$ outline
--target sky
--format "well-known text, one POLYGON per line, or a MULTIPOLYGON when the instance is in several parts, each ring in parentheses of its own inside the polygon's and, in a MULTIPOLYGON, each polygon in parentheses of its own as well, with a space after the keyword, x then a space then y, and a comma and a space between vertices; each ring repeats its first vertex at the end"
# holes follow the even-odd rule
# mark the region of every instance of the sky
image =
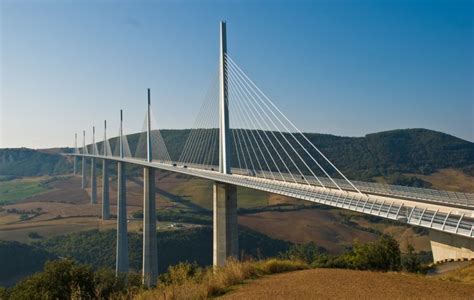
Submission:
POLYGON ((89 138, 94 124, 101 136, 103 120, 108 120, 110 136, 118 133, 119 110, 123 108, 125 128, 129 133, 141 130, 146 107, 146 89, 151 88, 154 114, 161 128, 191 128, 218 65, 219 20, 227 21, 228 53, 301 131, 350 136, 363 136, 369 133, 401 128, 426 128, 443 132, 474 142, 474 1, 252 1, 92 1, 0 0, 0 148, 11 147, 41 148, 74 145, 74 134, 86 130, 89 138))

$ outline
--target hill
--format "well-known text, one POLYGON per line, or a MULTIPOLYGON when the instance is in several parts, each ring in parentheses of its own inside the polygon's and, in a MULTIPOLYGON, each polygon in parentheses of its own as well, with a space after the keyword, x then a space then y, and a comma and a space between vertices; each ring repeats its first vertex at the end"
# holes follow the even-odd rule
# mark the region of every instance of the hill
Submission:
POLYGON ((474 285, 469 285, 457 282, 449 282, 413 275, 398 273, 388 273, 335 269, 313 269, 286 273, 271 276, 250 282, 239 287, 234 291, 225 295, 222 299, 470 299, 474 293, 474 285))
POLYGON ((66 158, 58 154, 52 153, 48 153, 26 148, 7 149, 0 149, 0 175, 21 176, 32 176, 53 175, 69 173, 72 171, 72 166, 66 158))
MULTIPOLYGON (((309 133, 304 134, 326 154, 329 159, 351 179, 370 180, 380 176, 388 178, 394 183, 410 185, 420 185, 420 181, 403 178, 389 178, 401 173, 429 174, 441 169, 449 168, 461 170, 469 174, 474 173, 474 143, 469 142, 444 133, 423 129, 403 129, 370 134, 363 137, 341 137, 332 135, 309 133)), ((57 154, 57 150, 53 151, 37 151, 23 148, 21 149, 0 149, 0 175, 34 176, 48 174, 66 173, 71 171, 71 164, 67 159, 57 154)), ((185 129, 183 130, 162 130, 162 134, 173 160, 177 159, 191 130, 185 129)), ((128 138, 133 153, 138 142, 139 134, 132 134, 128 138)), ((110 143, 113 148, 116 143, 113 138, 110 143)), ((101 148, 101 142, 97 146, 101 148)), ((65 148, 64 151, 72 151, 65 148)))

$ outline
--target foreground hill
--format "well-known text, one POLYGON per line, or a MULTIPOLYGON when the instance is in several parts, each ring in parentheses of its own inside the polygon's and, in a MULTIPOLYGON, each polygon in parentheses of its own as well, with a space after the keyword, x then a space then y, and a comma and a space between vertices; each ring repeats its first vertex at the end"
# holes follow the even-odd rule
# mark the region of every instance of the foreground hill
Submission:
POLYGON ((471 299, 474 294, 474 286, 457 282, 441 281, 433 278, 397 273, 387 273, 337 269, 312 269, 269 276, 240 286, 234 291, 224 295, 222 299, 354 299, 471 299))
MULTIPOLYGON (((325 153, 332 162, 352 179, 371 180, 378 176, 389 177, 395 174, 404 173, 429 174, 441 169, 449 168, 461 170, 472 175, 474 171, 474 143, 469 142, 444 133, 423 129, 403 129, 370 134, 363 137, 341 137, 323 134, 307 133, 306 136, 325 153)), ((24 148, 20 149, 0 149, 0 175, 32 176, 57 174, 70 172, 72 168, 71 163, 55 151, 37 151, 24 148)), ((191 130, 162 130, 162 134, 172 158, 177 159, 191 130)), ((128 137, 132 153, 136 147, 139 135, 135 134, 128 137)), ((112 138, 110 145, 114 148, 115 142, 112 138)), ((403 182, 399 184, 414 184, 409 181, 403 182)))

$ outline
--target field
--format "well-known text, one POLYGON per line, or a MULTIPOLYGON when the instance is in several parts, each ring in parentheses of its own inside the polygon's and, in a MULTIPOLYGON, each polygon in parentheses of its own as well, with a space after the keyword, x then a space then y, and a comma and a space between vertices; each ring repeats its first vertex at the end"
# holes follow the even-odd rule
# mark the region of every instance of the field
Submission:
POLYGON ((274 275, 259 279, 237 287, 234 291, 224 295, 221 299, 353 299, 472 299, 474 292, 474 285, 450 281, 442 281, 437 279, 399 273, 387 273, 334 269, 313 269, 274 275))
POLYGON ((30 177, 32 178, 16 179, 5 181, 0 181, 0 205, 6 205, 4 204, 14 203, 17 201, 22 200, 35 195, 43 193, 48 192, 48 188, 42 184, 46 177, 30 177))
MULTIPOLYGON (((98 204, 90 204, 90 188, 81 189, 81 178, 77 176, 66 176, 54 178, 42 178, 49 181, 44 185, 45 191, 28 197, 13 204, 2 206, 4 211, 0 213, 0 239, 24 242, 31 242, 30 233, 36 232, 45 238, 84 230, 113 228, 116 223, 114 219, 104 222, 100 220, 101 210, 101 177, 98 178, 98 204)), ((380 232, 394 234, 404 249, 409 242, 418 250, 429 250, 428 237, 417 235, 412 229, 402 226, 388 226, 382 223, 375 223, 362 218, 361 215, 337 209, 317 209, 313 208, 286 212, 266 211, 239 216, 239 224, 277 239, 298 243, 314 242, 332 253, 340 253, 355 240, 363 242, 375 240, 380 232), (354 223, 343 222, 349 219, 354 223)), ((198 211, 203 209, 210 210, 212 206, 212 182, 206 180, 165 172, 157 172, 157 207, 162 210, 175 209, 198 211)), ((276 195, 238 188, 238 206, 245 208, 261 207, 278 204, 309 205, 307 202, 276 195)), ((127 181, 127 204, 129 216, 134 212, 142 209, 142 179, 138 177, 130 177, 127 181)), ((112 217, 116 212, 116 181, 113 177, 110 183, 110 200, 112 217)), ((131 219, 130 231, 139 230, 140 222, 131 219)), ((162 231, 170 224, 160 222, 162 231)))
POLYGON ((459 170, 449 169, 443 169, 429 175, 410 174, 420 178, 432 184, 432 188, 444 190, 461 192, 474 193, 474 177, 470 176, 459 170))

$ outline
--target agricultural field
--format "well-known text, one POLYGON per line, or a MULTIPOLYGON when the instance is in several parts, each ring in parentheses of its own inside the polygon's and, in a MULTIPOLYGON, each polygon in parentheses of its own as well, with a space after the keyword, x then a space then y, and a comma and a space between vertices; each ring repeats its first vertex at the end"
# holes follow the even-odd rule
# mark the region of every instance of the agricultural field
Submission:
POLYGON ((36 195, 48 192, 51 189, 47 187, 45 183, 47 177, 31 177, 29 178, 12 179, 10 180, 0 181, 0 205, 4 205, 14 203, 36 195))

